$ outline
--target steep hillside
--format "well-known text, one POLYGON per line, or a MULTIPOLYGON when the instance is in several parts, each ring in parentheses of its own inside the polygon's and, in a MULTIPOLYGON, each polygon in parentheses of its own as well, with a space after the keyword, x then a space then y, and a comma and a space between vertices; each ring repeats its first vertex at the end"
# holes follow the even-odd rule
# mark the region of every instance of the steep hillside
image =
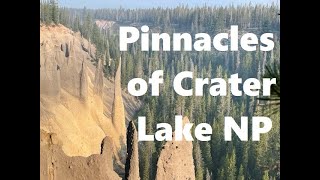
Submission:
MULTIPOLYGON (((40 134, 40 179, 104 179, 111 180, 124 178, 129 179, 139 179, 139 165, 137 131, 132 120, 133 115, 141 105, 139 101, 121 89, 121 57, 120 57, 113 83, 104 77, 103 72, 104 64, 102 60, 95 61, 95 46, 76 33, 63 26, 40 26, 40 134)), ((158 161, 156 179, 194 179, 194 167, 192 153, 192 142, 181 141, 181 142, 172 141, 166 143, 162 150, 158 161)), ((189 122, 188 118, 184 117, 184 123, 189 122)))
POLYGON ((114 98, 115 93, 115 88, 113 83, 104 78, 103 73, 103 64, 100 60, 98 65, 94 67, 95 50, 95 46, 80 36, 80 33, 76 33, 65 27, 60 25, 58 26, 40 26, 40 125, 40 129, 48 133, 55 133, 61 142, 61 146, 64 153, 69 156, 87 156, 100 153, 100 145, 105 136, 109 136, 114 142, 116 149, 120 149, 120 136, 126 133, 116 131, 116 127, 121 127, 122 130, 125 122, 131 120, 134 113, 139 107, 141 103, 120 89, 119 95, 123 97, 123 103, 121 98, 114 98), (124 106, 125 110, 121 110, 118 114, 121 119, 113 119, 112 114, 113 104, 119 104, 124 106), (113 102, 115 100, 120 102, 113 102))

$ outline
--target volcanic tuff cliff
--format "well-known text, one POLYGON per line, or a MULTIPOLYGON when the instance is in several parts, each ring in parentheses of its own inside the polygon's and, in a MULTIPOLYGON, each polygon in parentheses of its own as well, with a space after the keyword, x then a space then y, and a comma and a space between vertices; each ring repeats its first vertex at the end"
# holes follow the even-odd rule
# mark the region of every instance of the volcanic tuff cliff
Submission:
MULTIPOLYGON (((103 71, 103 63, 100 59, 95 67, 94 65, 95 53, 95 46, 85 39, 81 37, 80 33, 76 33, 61 25, 49 26, 40 25, 40 131, 44 134, 53 134, 60 143, 53 146, 53 150, 48 147, 47 143, 40 143, 41 157, 49 157, 50 151, 54 154, 50 156, 57 156, 58 161, 64 161, 70 157, 75 156, 83 156, 79 163, 89 161, 92 154, 98 154, 93 162, 103 161, 101 155, 101 143, 106 137, 108 140, 108 145, 113 150, 109 153, 110 159, 114 155, 119 163, 118 151, 125 142, 120 142, 121 138, 125 132, 126 116, 129 121, 136 110, 140 107, 141 103, 133 97, 121 90, 120 83, 114 83, 104 78, 103 71), (119 126, 124 132, 119 131, 119 126)), ((48 161, 42 161, 47 158, 43 158, 40 162, 42 168, 41 171, 43 177, 50 177, 49 172, 43 169, 52 163, 48 161)), ((94 170, 82 169, 83 173, 87 175, 94 170)), ((118 76, 121 75, 121 66, 117 71, 118 76)), ((113 172, 112 166, 108 169, 113 172)), ((60 169, 65 167, 60 164, 60 169)))
MULTIPOLYGON (((192 141, 187 141, 184 139, 181 141, 176 141, 173 139, 173 141, 167 141, 163 147, 158 160, 157 167, 156 180, 169 180, 173 179, 180 180, 195 180, 195 174, 193 158, 192 153, 193 150, 192 141)), ((189 119, 185 116, 183 119, 183 126, 185 123, 189 123, 189 119)), ((173 132, 173 136, 175 136, 173 132)))
MULTIPOLYGON (((112 180, 121 179, 118 175, 123 174, 125 179, 139 180, 139 164, 137 131, 134 124, 131 120, 136 110, 141 106, 141 102, 121 89, 121 57, 115 74, 114 83, 103 77, 103 61, 95 62, 95 47, 80 35, 63 26, 40 26, 40 179, 103 179, 112 180), (127 153, 121 154, 120 150, 123 151, 123 145, 127 145, 127 153), (125 170, 122 162, 127 155, 125 170), (126 129, 126 121, 130 121, 127 131, 126 129)), ((158 162, 157 179, 183 179, 187 178, 194 179, 194 168, 192 154, 192 143, 184 141, 178 142, 173 141, 166 143, 161 152, 158 162)), ((189 122, 185 116, 184 123, 189 122)))
POLYGON ((81 37, 80 33, 75 33, 69 29, 61 25, 57 26, 40 26, 40 27, 40 129, 50 133, 56 133, 58 138, 62 141, 62 148, 65 153, 70 156, 77 156, 75 155, 87 156, 100 151, 99 146, 103 138, 107 135, 114 139, 116 146, 120 147, 120 135, 125 136, 125 117, 129 120, 142 103, 121 90, 120 83, 121 67, 118 68, 115 84, 103 77, 103 63, 99 60, 97 66, 94 66, 95 46, 85 39, 81 37), (121 128, 123 130, 118 133, 121 128), (116 108, 111 107, 116 105, 116 108))
POLYGON ((60 146, 61 145, 55 134, 51 133, 47 133, 43 131, 40 131, 40 146, 41 144, 40 153, 40 179, 59 180, 73 180, 88 179, 97 180, 118 180, 122 179, 113 170, 113 161, 112 156, 113 152, 112 139, 106 137, 102 140, 100 148, 101 153, 91 155, 88 157, 75 156, 71 157, 66 155, 62 150, 60 146))
POLYGON ((112 113, 113 120, 113 124, 115 128, 119 133, 121 139, 124 144, 126 140, 126 130, 125 121, 118 121, 121 119, 125 119, 124 106, 121 91, 121 57, 120 57, 117 70, 116 72, 115 79, 114 97, 112 113))

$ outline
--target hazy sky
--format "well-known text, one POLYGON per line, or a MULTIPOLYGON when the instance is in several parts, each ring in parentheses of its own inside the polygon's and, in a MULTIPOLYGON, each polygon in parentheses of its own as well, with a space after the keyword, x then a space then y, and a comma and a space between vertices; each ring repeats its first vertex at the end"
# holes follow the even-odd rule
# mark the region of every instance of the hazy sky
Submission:
POLYGON ((174 7, 180 4, 187 4, 190 6, 200 6, 205 4, 210 5, 229 5, 233 3, 235 5, 248 3, 257 4, 255 3, 264 4, 270 4, 273 2, 279 5, 280 5, 280 0, 58 0, 60 6, 72 7, 77 8, 82 8, 85 6, 88 8, 117 8, 121 6, 125 8, 140 8, 157 7, 161 6, 162 7, 174 7))

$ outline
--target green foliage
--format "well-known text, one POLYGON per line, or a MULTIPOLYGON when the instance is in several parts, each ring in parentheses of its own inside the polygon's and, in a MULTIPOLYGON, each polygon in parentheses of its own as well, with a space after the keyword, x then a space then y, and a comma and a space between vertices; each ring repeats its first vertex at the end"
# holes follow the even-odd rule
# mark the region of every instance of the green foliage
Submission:
POLYGON ((200 148, 199 142, 197 141, 195 141, 194 145, 195 147, 193 148, 195 148, 193 152, 194 162, 195 166, 196 180, 203 180, 204 176, 203 160, 200 148))
POLYGON ((263 180, 270 180, 268 173, 268 171, 265 171, 263 176, 262 179, 263 180))
POLYGON ((244 170, 242 164, 239 169, 238 175, 237 176, 237 180, 244 180, 245 179, 244 174, 244 170))
POLYGON ((50 0, 50 4, 52 16, 52 20, 54 24, 58 24, 59 23, 59 19, 58 16, 59 18, 58 6, 56 0, 50 0))
POLYGON ((48 25, 52 23, 57 24, 59 24, 59 9, 58 4, 56 0, 41 0, 40 3, 40 21, 48 25))
POLYGON ((232 153, 228 154, 226 159, 225 168, 225 172, 228 172, 225 175, 226 180, 232 180, 236 179, 236 167, 235 162, 236 164, 235 150, 233 150, 232 153))
POLYGON ((271 86, 271 96, 265 97, 260 97, 259 100, 264 101, 266 101, 269 105, 274 105, 272 107, 270 106, 270 110, 269 110, 268 114, 275 114, 279 112, 280 108, 280 63, 276 61, 272 64, 270 64, 266 66, 266 71, 264 75, 262 76, 265 78, 276 78, 276 84, 271 86))

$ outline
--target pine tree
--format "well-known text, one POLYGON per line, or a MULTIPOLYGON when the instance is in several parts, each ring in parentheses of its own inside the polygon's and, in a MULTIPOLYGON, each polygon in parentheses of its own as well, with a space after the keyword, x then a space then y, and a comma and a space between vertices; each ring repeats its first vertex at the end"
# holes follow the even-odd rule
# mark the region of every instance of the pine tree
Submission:
POLYGON ((239 172, 238 173, 237 180, 244 180, 245 179, 244 176, 244 171, 243 173, 244 170, 242 165, 240 165, 239 172))
POLYGON ((210 143, 208 142, 200 142, 201 151, 203 155, 203 157, 207 157, 205 158, 204 159, 205 167, 210 169, 214 168, 212 166, 212 159, 211 154, 210 143))
POLYGON ((194 146, 194 152, 193 150, 194 155, 195 167, 196 180, 203 180, 204 177, 203 164, 202 156, 200 146, 198 141, 195 141, 194 146))
POLYGON ((263 180, 270 180, 268 171, 265 171, 263 176, 262 179, 263 180))
POLYGON ((51 19, 53 23, 58 24, 59 22, 59 10, 56 0, 50 0, 51 16, 52 19, 51 19))
POLYGON ((235 150, 233 149, 232 153, 227 156, 227 159, 225 167, 226 176, 226 180, 232 180, 236 179, 236 165, 235 167, 236 159, 235 150))
POLYGON ((216 179, 219 180, 225 180, 226 178, 224 169, 222 168, 223 169, 218 169, 218 175, 216 179))
POLYGON ((150 175, 150 171, 149 173, 150 169, 148 168, 150 168, 150 164, 151 162, 149 161, 150 159, 148 155, 148 148, 144 148, 146 149, 143 149, 141 156, 138 156, 143 158, 141 162, 142 162, 141 165, 143 167, 138 168, 141 169, 140 173, 141 180, 149 180, 150 178, 149 179, 150 175))

